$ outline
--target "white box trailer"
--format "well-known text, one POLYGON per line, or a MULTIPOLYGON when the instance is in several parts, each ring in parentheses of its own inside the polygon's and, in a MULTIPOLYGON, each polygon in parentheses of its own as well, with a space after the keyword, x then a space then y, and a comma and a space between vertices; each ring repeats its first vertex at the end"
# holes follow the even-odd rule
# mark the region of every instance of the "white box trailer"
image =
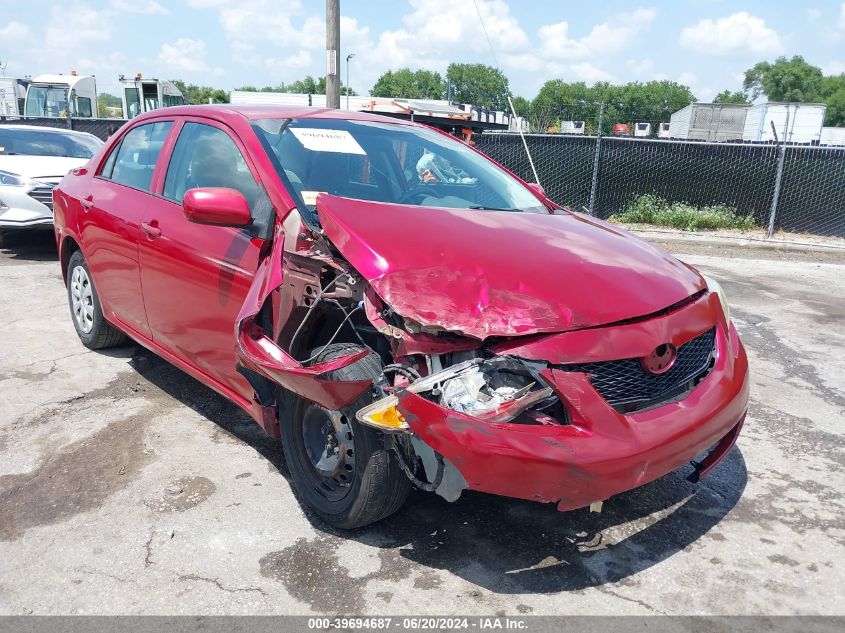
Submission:
POLYGON ((829 146, 845 146, 845 127, 822 127, 819 144, 829 146))
POLYGON ((737 104, 693 103, 672 114, 670 118, 669 133, 670 138, 689 140, 699 140, 715 142, 738 140, 742 139, 747 113, 749 106, 737 104))
POLYGON ((566 134, 572 134, 583 135, 585 132, 585 121, 562 121, 560 129, 561 133, 566 134))
POLYGON ((652 129, 651 123, 647 122, 636 122, 634 126, 634 137, 650 137, 652 129))
POLYGON ((25 104, 26 90, 29 83, 29 79, 23 79, 4 77, 0 77, 0 115, 9 116, 19 116, 23 114, 25 110, 25 104))
POLYGON ((746 141, 758 142, 775 141, 775 133, 772 128, 773 123, 777 136, 779 142, 812 143, 819 141, 826 110, 825 104, 788 103, 763 103, 750 107, 746 119, 742 139, 746 141))

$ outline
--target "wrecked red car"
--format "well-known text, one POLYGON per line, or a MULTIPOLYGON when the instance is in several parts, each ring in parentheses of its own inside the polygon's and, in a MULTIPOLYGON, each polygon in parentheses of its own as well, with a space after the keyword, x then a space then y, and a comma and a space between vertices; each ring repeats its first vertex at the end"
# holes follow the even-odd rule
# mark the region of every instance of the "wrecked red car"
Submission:
POLYGON ((745 418, 749 386, 747 359, 720 287, 664 251, 612 225, 562 208, 464 143, 424 126, 372 115, 308 108, 200 106, 167 108, 139 116, 110 139, 87 165, 68 174, 54 193, 55 229, 73 322, 81 341, 92 350, 119 344, 127 335, 241 406, 270 434, 281 439, 293 486, 302 503, 335 527, 350 528, 374 522, 398 510, 413 485, 453 501, 466 489, 549 503, 566 510, 593 505, 693 462, 692 479, 705 475, 733 446, 745 418))

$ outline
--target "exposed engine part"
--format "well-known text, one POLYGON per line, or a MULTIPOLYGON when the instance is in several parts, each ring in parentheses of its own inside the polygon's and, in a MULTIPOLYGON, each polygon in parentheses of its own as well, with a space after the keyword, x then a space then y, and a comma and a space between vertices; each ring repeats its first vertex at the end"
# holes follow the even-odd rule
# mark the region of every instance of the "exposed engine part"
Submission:
POLYGON ((421 376, 417 370, 412 367, 396 363, 391 364, 383 367, 383 373, 387 374, 392 373, 397 373, 406 377, 410 383, 421 378, 421 376))
POLYGON ((332 336, 326 344, 322 346, 309 358, 303 361, 302 364, 307 364, 318 358, 326 348, 333 343, 345 324, 346 324, 354 313, 363 309, 363 302, 360 302, 355 308, 348 312, 332 336))
POLYGON ((291 337, 288 347, 289 350, 295 350, 294 346, 297 338, 300 333, 312 314, 323 298, 324 294, 336 284, 345 273, 337 274, 317 295, 291 337))
POLYGON ((415 470, 412 471, 403 453, 403 451, 396 437, 391 435, 392 445, 391 449, 403 471, 406 475, 418 489, 428 492, 433 492, 438 489, 442 481, 445 468, 445 463, 442 455, 436 454, 437 467, 435 475, 430 483, 423 481, 416 477, 415 470))
POLYGON ((446 458, 436 452, 419 437, 412 435, 410 439, 415 453, 422 463, 426 473, 426 477, 431 481, 435 480, 441 467, 443 471, 439 485, 435 488, 434 492, 449 502, 454 502, 461 496, 462 492, 468 488, 468 483, 454 465, 446 458))

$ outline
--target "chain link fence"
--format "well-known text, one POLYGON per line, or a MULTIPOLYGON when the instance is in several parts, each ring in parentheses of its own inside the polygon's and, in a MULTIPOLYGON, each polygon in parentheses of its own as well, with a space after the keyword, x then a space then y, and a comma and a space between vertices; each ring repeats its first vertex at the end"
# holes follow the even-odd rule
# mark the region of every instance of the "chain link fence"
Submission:
POLYGON ((25 125, 68 129, 92 134, 104 141, 125 123, 126 119, 102 118, 41 117, 0 116, 0 124, 9 125, 25 125))
MULTIPOLYGON (((587 211, 603 219, 622 211, 639 197, 648 194, 673 202, 681 202, 700 207, 720 204, 735 209, 739 216, 751 215, 756 225, 768 229, 830 236, 845 237, 845 148, 800 145, 683 141, 663 139, 559 134, 525 134, 542 185, 550 198, 567 207, 587 211)), ((533 175, 520 138, 516 133, 486 133, 475 137, 476 147, 526 180, 533 181, 533 175)), ((127 121, 120 119, 25 118, 0 116, 0 123, 55 127, 87 132, 105 140, 127 121)), ((548 116, 550 122, 562 123, 561 119, 548 116)), ((594 114, 581 110, 577 114, 594 114)))
MULTIPOLYGON (((562 134, 526 134, 525 138, 535 163, 540 181, 550 198, 569 208, 587 211, 603 219, 620 212, 642 195, 653 195, 671 202, 681 202, 700 207, 719 205, 733 208, 739 216, 751 215, 756 225, 769 231, 780 230, 829 236, 845 237, 845 149, 802 145, 682 141, 665 139, 586 136, 562 134)), ((486 133, 474 138, 477 148, 527 181, 533 181, 533 175, 519 135, 508 133, 486 133)))

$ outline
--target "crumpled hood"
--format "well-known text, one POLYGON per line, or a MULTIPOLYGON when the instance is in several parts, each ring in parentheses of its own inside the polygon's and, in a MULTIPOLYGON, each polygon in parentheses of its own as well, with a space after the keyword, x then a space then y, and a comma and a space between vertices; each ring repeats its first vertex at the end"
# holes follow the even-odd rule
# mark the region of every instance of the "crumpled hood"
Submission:
POLYGON ((45 156, 17 155, 2 155, 0 159, 0 170, 5 171, 36 180, 42 179, 52 182, 56 182, 66 175, 70 170, 83 166, 88 163, 89 159, 81 158, 45 156))
POLYGON ((318 215, 327 237, 395 312, 418 323, 480 338, 554 332, 597 326, 653 313, 685 299, 706 286, 701 276, 660 248, 604 222, 570 213, 552 215, 425 207, 362 201, 321 194, 317 200, 318 215))

